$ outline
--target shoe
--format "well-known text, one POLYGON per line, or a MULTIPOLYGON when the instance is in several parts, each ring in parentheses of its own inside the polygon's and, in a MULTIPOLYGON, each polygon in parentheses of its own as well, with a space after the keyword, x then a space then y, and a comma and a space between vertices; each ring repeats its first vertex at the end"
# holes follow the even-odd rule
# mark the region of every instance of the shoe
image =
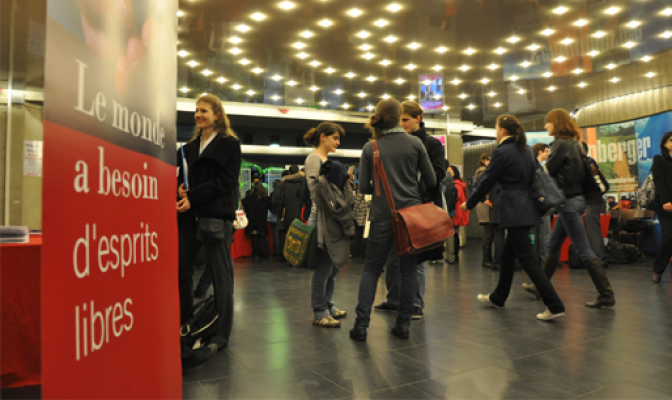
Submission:
POLYGON ((377 311, 383 311, 388 312, 395 311, 395 313, 398 309, 398 307, 394 307, 389 305, 385 302, 383 302, 378 305, 374 306, 374 310, 377 311))
POLYGON ((216 354, 218 350, 218 346, 215 344, 210 344, 200 348, 193 351, 193 356, 187 364, 183 363, 182 368, 182 373, 187 374, 196 367, 204 363, 211 357, 216 354))
POLYGON ((652 281, 657 283, 660 282, 661 282, 661 275, 658 274, 654 272, 652 275, 652 281))
POLYGON ((349 332, 349 336, 353 339, 359 341, 366 341, 367 335, 367 333, 366 328, 362 327, 353 327, 349 332))
POLYGON ((547 321, 548 321, 559 318, 565 316, 565 312, 553 313, 548 309, 546 309, 543 313, 537 314, 536 318, 540 320, 547 321))
POLYGON ((594 301, 590 302, 586 302, 586 306, 591 307, 597 308, 606 307, 611 307, 615 305, 615 300, 613 297, 609 297, 605 298, 598 295, 594 301))
POLYGON ((407 326, 396 325, 392 328, 391 333, 398 337, 402 339, 408 339, 409 337, 409 327, 407 326))
POLYGON ((314 319, 312 323, 314 325, 322 327, 335 328, 340 327, 342 322, 335 319, 331 316, 328 316, 321 319, 314 319))
POLYGON ((477 299, 481 302, 487 305, 497 308, 503 308, 503 306, 499 306, 493 303, 490 299, 490 294, 479 294, 478 296, 477 294, 477 299))
POLYGON ((414 306, 412 310, 412 315, 411 319, 417 320, 422 319, 424 315, 421 307, 414 306))
POLYGON ((347 316, 347 312, 346 311, 338 310, 338 309, 334 307, 333 309, 334 311, 331 316, 335 319, 339 319, 344 318, 347 316))
POLYGON ((491 269, 494 265, 494 261, 492 257, 492 245, 490 246, 483 246, 482 249, 482 267, 491 269))
POLYGON ((523 283, 522 285, 522 289, 526 292, 531 294, 535 296, 536 300, 540 300, 541 298, 540 294, 536 288, 535 285, 531 284, 523 283))

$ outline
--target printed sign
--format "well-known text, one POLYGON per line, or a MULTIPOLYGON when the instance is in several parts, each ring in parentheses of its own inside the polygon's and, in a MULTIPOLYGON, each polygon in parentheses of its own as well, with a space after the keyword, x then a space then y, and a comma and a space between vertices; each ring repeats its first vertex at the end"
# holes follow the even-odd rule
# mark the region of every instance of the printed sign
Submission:
POLYGON ((24 176, 41 177, 42 175, 43 151, 43 142, 36 140, 25 140, 24 145, 24 176))

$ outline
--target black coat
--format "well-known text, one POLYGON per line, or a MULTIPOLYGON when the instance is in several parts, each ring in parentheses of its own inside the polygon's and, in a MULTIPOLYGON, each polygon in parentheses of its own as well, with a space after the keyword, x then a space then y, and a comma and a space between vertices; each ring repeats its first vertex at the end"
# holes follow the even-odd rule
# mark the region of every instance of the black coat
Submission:
POLYGON ((301 187, 305 178, 301 175, 296 175, 292 178, 286 179, 282 183, 280 195, 278 221, 282 220, 282 224, 278 225, 278 229, 288 230, 295 218, 299 217, 300 208, 304 205, 300 205, 300 193, 301 187))
POLYGON ((268 235, 268 212, 271 207, 271 201, 269 197, 261 198, 255 193, 252 193, 245 197, 242 202, 248 220, 248 224, 245 230, 245 234, 250 235, 255 231, 264 235, 268 235))
POLYGON ((508 138, 492 154, 491 161, 476 188, 469 197, 466 204, 469 209, 474 208, 478 202, 482 201, 498 181, 501 186, 496 205, 500 215, 500 227, 504 229, 512 227, 534 226, 541 223, 539 212, 530 190, 535 171, 536 162, 529 151, 522 152, 517 146, 513 138, 508 138))
MULTIPOLYGON (((191 219, 195 216, 205 218, 218 218, 231 221, 235 220, 235 212, 238 207, 239 176, 241 164, 241 149, 239 140, 232 136, 223 136, 218 134, 199 156, 200 139, 194 140, 184 145, 184 154, 187 162, 189 187, 187 194, 191 207, 190 213, 184 213, 185 217, 191 219)), ((182 153, 178 150, 177 157, 179 170, 178 177, 178 186, 183 183, 182 160, 182 153)))
POLYGON ((672 217, 672 212, 664 211, 663 205, 667 203, 672 203, 672 159, 669 154, 659 155, 654 157, 651 171, 653 175, 657 201, 656 213, 660 216, 672 217))
POLYGON ((583 182, 585 178, 585 171, 580 147, 574 139, 567 137, 559 137, 551 143, 549 157, 545 166, 550 176, 556 179, 558 187, 562 190, 566 197, 573 197, 579 195, 583 195, 583 182))

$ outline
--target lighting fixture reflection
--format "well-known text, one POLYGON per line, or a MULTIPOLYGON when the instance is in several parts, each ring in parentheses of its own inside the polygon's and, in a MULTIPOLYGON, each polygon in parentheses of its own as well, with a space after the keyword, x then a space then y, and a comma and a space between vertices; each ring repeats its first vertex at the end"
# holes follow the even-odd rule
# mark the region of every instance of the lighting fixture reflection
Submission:
POLYGON ((565 61, 566 61, 567 58, 563 56, 559 56, 554 60, 557 62, 561 63, 565 61))
POLYGON ((593 50, 588 53, 591 57, 594 57, 599 54, 599 52, 595 50, 593 50))
POLYGON ((546 89, 550 91, 551 91, 551 92, 557 89, 555 88, 557 87, 551 86, 546 89))
POLYGON ((446 111, 450 108, 447 106, 443 106, 442 109, 444 111, 446 111))
POLYGON ((489 97, 493 97, 497 94, 496 93, 492 91, 487 94, 489 97))
POLYGON ((391 97, 387 94, 384 94, 382 97, 382 99, 386 99, 385 100, 391 97))
POLYGON ((187 65, 193 68, 194 67, 198 65, 198 63, 196 61, 192 60, 188 62, 187 65))
POLYGON ((314 92, 315 92, 320 89, 318 88, 320 87, 318 87, 314 85, 309 88, 309 89, 314 92))
POLYGON ((588 85, 584 82, 581 82, 577 85, 582 88, 588 85))
POLYGON ((652 72, 648 72, 645 76, 649 78, 652 78, 655 74, 652 72))
POLYGON ((364 45, 359 46, 360 49, 364 51, 367 51, 371 49, 373 47, 367 44, 362 44, 364 45))
POLYGON ((514 75, 510 77, 509 80, 514 81, 514 82, 518 80, 520 78, 515 75, 514 75))
POLYGON ((321 63, 316 60, 314 60, 308 64, 312 66, 312 67, 316 67, 320 65, 321 63))
POLYGON ((244 32, 243 33, 247 32, 252 29, 248 26, 244 24, 237 25, 235 29, 240 32, 244 32))
POLYGON ((351 107, 348 103, 343 103, 341 106, 342 108, 347 109, 351 107))
POLYGON ((293 80, 291 80, 285 83, 290 86, 294 86, 297 85, 297 82, 293 80))
POLYGON ((622 47, 631 48, 633 47, 636 46, 636 43, 632 42, 629 41, 622 45, 624 46, 622 47))
POLYGON ((523 89, 522 89, 520 89, 516 92, 521 95, 526 93, 525 92, 523 89))
POLYGON ((495 53, 500 55, 504 54, 507 50, 502 47, 498 47, 498 48, 494 50, 495 53))
POLYGON ((327 19, 324 19, 320 21, 319 20, 318 24, 323 27, 329 27, 333 25, 333 22, 331 20, 327 19))
POLYGON ((242 51, 242 50, 236 47, 234 47, 230 49, 229 52, 235 55, 237 55, 243 52, 242 51))
POLYGON ((323 107, 328 105, 329 103, 326 101, 322 101, 321 100, 320 105, 324 106, 323 107))
POLYGON ((470 104, 466 107, 469 108, 471 110, 473 110, 476 106, 472 104, 470 104))
POLYGON ((574 40, 570 38, 566 38, 560 42, 563 43, 561 44, 567 45, 571 44, 573 41, 574 40))
POLYGON ((396 3, 393 3, 387 6, 387 10, 393 12, 397 12, 401 10, 402 8, 402 6, 396 3))
POLYGON ((238 37, 231 37, 230 39, 229 37, 229 42, 234 44, 238 44, 242 42, 242 39, 238 37))
POLYGON ((363 12, 362 11, 362 10, 355 8, 354 8, 347 11, 347 15, 348 15, 355 18, 361 16, 363 12))
POLYGON ((383 19, 380 19, 376 21, 375 20, 374 25, 375 25, 379 27, 383 27, 387 26, 389 22, 383 19))
POLYGON ((399 78, 394 81, 394 82, 400 85, 401 84, 405 82, 405 80, 401 78, 399 78))
POLYGON ((422 46, 419 43, 415 42, 412 43, 407 46, 413 50, 415 50, 422 46))
POLYGON ((641 25, 641 22, 639 21, 634 20, 625 25, 628 26, 630 28, 635 28, 641 25))
POLYGON ((596 38, 601 38, 605 36, 607 34, 603 31, 599 31, 595 32, 592 36, 596 38))
POLYGON ((243 59, 238 62, 243 65, 247 65, 251 63, 251 61, 246 59, 243 59))
POLYGON ((304 59, 310 56, 306 53, 304 52, 300 52, 302 53, 297 54, 297 57, 301 59, 304 59))
POLYGON ((439 46, 441 47, 436 48, 435 51, 441 53, 443 53, 447 51, 449 49, 443 46, 439 46))
POLYGON ((667 39, 671 37, 672 37, 672 32, 670 31, 666 31, 661 34, 661 37, 667 39))
POLYGON ((465 94, 463 93, 458 96, 462 99, 468 98, 466 97, 469 97, 465 94))
POLYGON ((464 50, 464 53, 468 55, 473 55, 476 51, 475 49, 471 48, 466 48, 468 49, 464 50))
POLYGON ((546 72, 542 75, 545 77, 547 77, 547 78, 552 76, 553 74, 550 72, 546 72))
POLYGON ((376 56, 372 54, 367 52, 367 53, 364 54, 363 57, 364 58, 368 60, 370 60, 376 56))
POLYGON ((372 111, 375 107, 373 105, 369 104, 366 108, 367 110, 372 111))
POLYGON ((671 16, 672 14, 672 8, 668 7, 664 9, 659 13, 662 15, 667 16, 671 16))
POLYGON ((584 19, 579 19, 573 24, 576 26, 582 27, 587 25, 588 23, 588 21, 584 19))
POLYGON ((411 100, 413 100, 417 97, 415 96, 411 94, 411 96, 410 94, 407 98, 411 100))
POLYGON ((392 63, 390 60, 384 59, 386 60, 384 60, 379 63, 385 66, 387 66, 392 63))
POLYGON ((219 77, 217 80, 217 82, 222 83, 226 82, 227 80, 223 77, 219 77))
POLYGON ((295 8, 296 6, 296 4, 290 1, 283 1, 277 5, 284 10, 289 10, 295 8))
POLYGON ((491 81, 487 78, 483 78, 480 82, 483 84, 486 84, 490 82, 491 81))
POLYGON ((620 81, 621 80, 617 77, 615 77, 610 80, 612 83, 616 83, 620 81))
POLYGON ((272 97, 271 95, 271 99, 275 101, 279 100, 280 98, 281 97, 277 95, 273 95, 272 97))
POLYGON ((235 90, 238 90, 242 88, 242 86, 238 84, 234 84, 233 86, 232 84, 232 88, 235 90))
POLYGON ((611 63, 607 65, 606 68, 610 69, 610 70, 615 68, 616 66, 615 64, 611 63))
POLYGON ((605 10, 605 13, 610 15, 614 15, 621 11, 622 10, 618 7, 612 6, 605 10))
POLYGON ((183 86, 185 87, 180 88, 180 90, 182 93, 186 93, 192 89, 187 88, 189 87, 183 86))
POLYGON ((436 100, 441 99, 442 95, 440 94, 436 94, 432 97, 436 100))
POLYGON ((459 69, 462 71, 466 71, 470 69, 471 68, 467 65, 463 65, 458 68, 459 69))
POLYGON ((405 66, 405 68, 410 70, 414 70, 417 66, 413 64, 409 64, 405 66))
POLYGON ((394 36, 390 35, 383 40, 389 43, 393 43, 397 41, 399 39, 394 36))
POLYGON ((186 57, 189 53, 188 52, 184 50, 181 50, 177 52, 178 56, 182 57, 186 57))
POLYGON ((259 68, 254 68, 252 71, 253 73, 258 74, 264 71, 263 69, 259 68))
POLYGON ((334 69, 330 67, 326 69, 325 68, 325 72, 329 74, 333 74, 331 73, 335 72, 335 69, 334 69))
POLYGON ((266 19, 266 15, 262 13, 256 12, 251 15, 251 18, 256 21, 261 21, 265 19, 266 19))
POLYGON ((494 107, 499 108, 501 105, 501 103, 497 102, 494 104, 494 107))
POLYGON ((506 40, 510 43, 516 43, 521 40, 519 39, 521 38, 519 38, 515 36, 512 36, 506 40))
POLYGON ((358 37, 364 39, 369 37, 370 35, 370 33, 366 31, 362 30, 355 35, 358 37))
POLYGON ((362 92, 359 92, 361 93, 357 94, 358 97, 362 98, 366 97, 366 93, 362 92))
POLYGON ((454 85, 458 85, 461 81, 458 79, 456 78, 450 82, 454 85))
POLYGON ((372 82, 376 80, 377 79, 373 76, 370 76, 366 78, 367 81, 372 82))
POLYGON ((572 71, 575 74, 579 74, 584 71, 580 68, 577 68, 572 71))
POLYGON ((255 94, 256 93, 252 90, 248 90, 246 93, 246 94, 251 96, 255 94))
POLYGON ((567 12, 568 10, 568 8, 561 6, 556 8, 552 11, 554 14, 561 15, 567 12))
POLYGON ((439 71, 443 69, 443 67, 437 64, 438 65, 436 65, 433 67, 431 68, 435 71, 439 71))
POLYGON ((302 32, 301 31, 300 36, 307 39, 313 37, 314 35, 314 33, 308 30, 306 30, 302 32))
POLYGON ((540 46, 536 44, 531 44, 533 45, 528 46, 528 49, 532 51, 535 51, 539 49, 540 47, 540 46))
POLYGON ((351 72, 350 72, 345 75, 345 76, 351 79, 357 75, 351 72))
POLYGON ((271 78, 272 80, 277 81, 281 80, 282 78, 282 77, 276 74, 277 75, 273 75, 271 78))
POLYGON ((643 57, 642 58, 641 60, 645 62, 647 62, 651 60, 651 57, 647 55, 643 57))
POLYGON ((554 30, 550 29, 546 29, 541 32, 541 33, 546 36, 549 36, 554 33, 554 30))
POLYGON ((176 14, 177 17, 181 17, 185 15, 184 14, 183 11, 179 10, 178 10, 176 14))
POLYGON ((427 79, 423 81, 420 82, 423 84, 427 86, 431 84, 432 82, 432 80, 427 79))
POLYGON ((530 66, 532 64, 528 61, 525 61, 519 65, 523 66, 522 67, 526 68, 530 66))
POLYGON ((302 49, 306 47, 306 44, 301 42, 297 42, 292 45, 293 47, 298 49, 302 49))

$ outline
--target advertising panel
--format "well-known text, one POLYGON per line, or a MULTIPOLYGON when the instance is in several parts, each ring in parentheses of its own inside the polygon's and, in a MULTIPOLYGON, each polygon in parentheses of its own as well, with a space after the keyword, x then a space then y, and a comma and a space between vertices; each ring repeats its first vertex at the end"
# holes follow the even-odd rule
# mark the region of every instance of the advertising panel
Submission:
POLYGON ((42 342, 42 397, 47 398, 177 398, 182 396, 177 268, 176 167, 176 23, 177 1, 157 0, 48 0, 47 5, 47 34, 45 72, 43 191, 42 342))
POLYGON ((427 74, 425 75, 420 75, 420 104, 424 112, 436 110, 441 110, 443 106, 443 75, 439 74, 427 74))

